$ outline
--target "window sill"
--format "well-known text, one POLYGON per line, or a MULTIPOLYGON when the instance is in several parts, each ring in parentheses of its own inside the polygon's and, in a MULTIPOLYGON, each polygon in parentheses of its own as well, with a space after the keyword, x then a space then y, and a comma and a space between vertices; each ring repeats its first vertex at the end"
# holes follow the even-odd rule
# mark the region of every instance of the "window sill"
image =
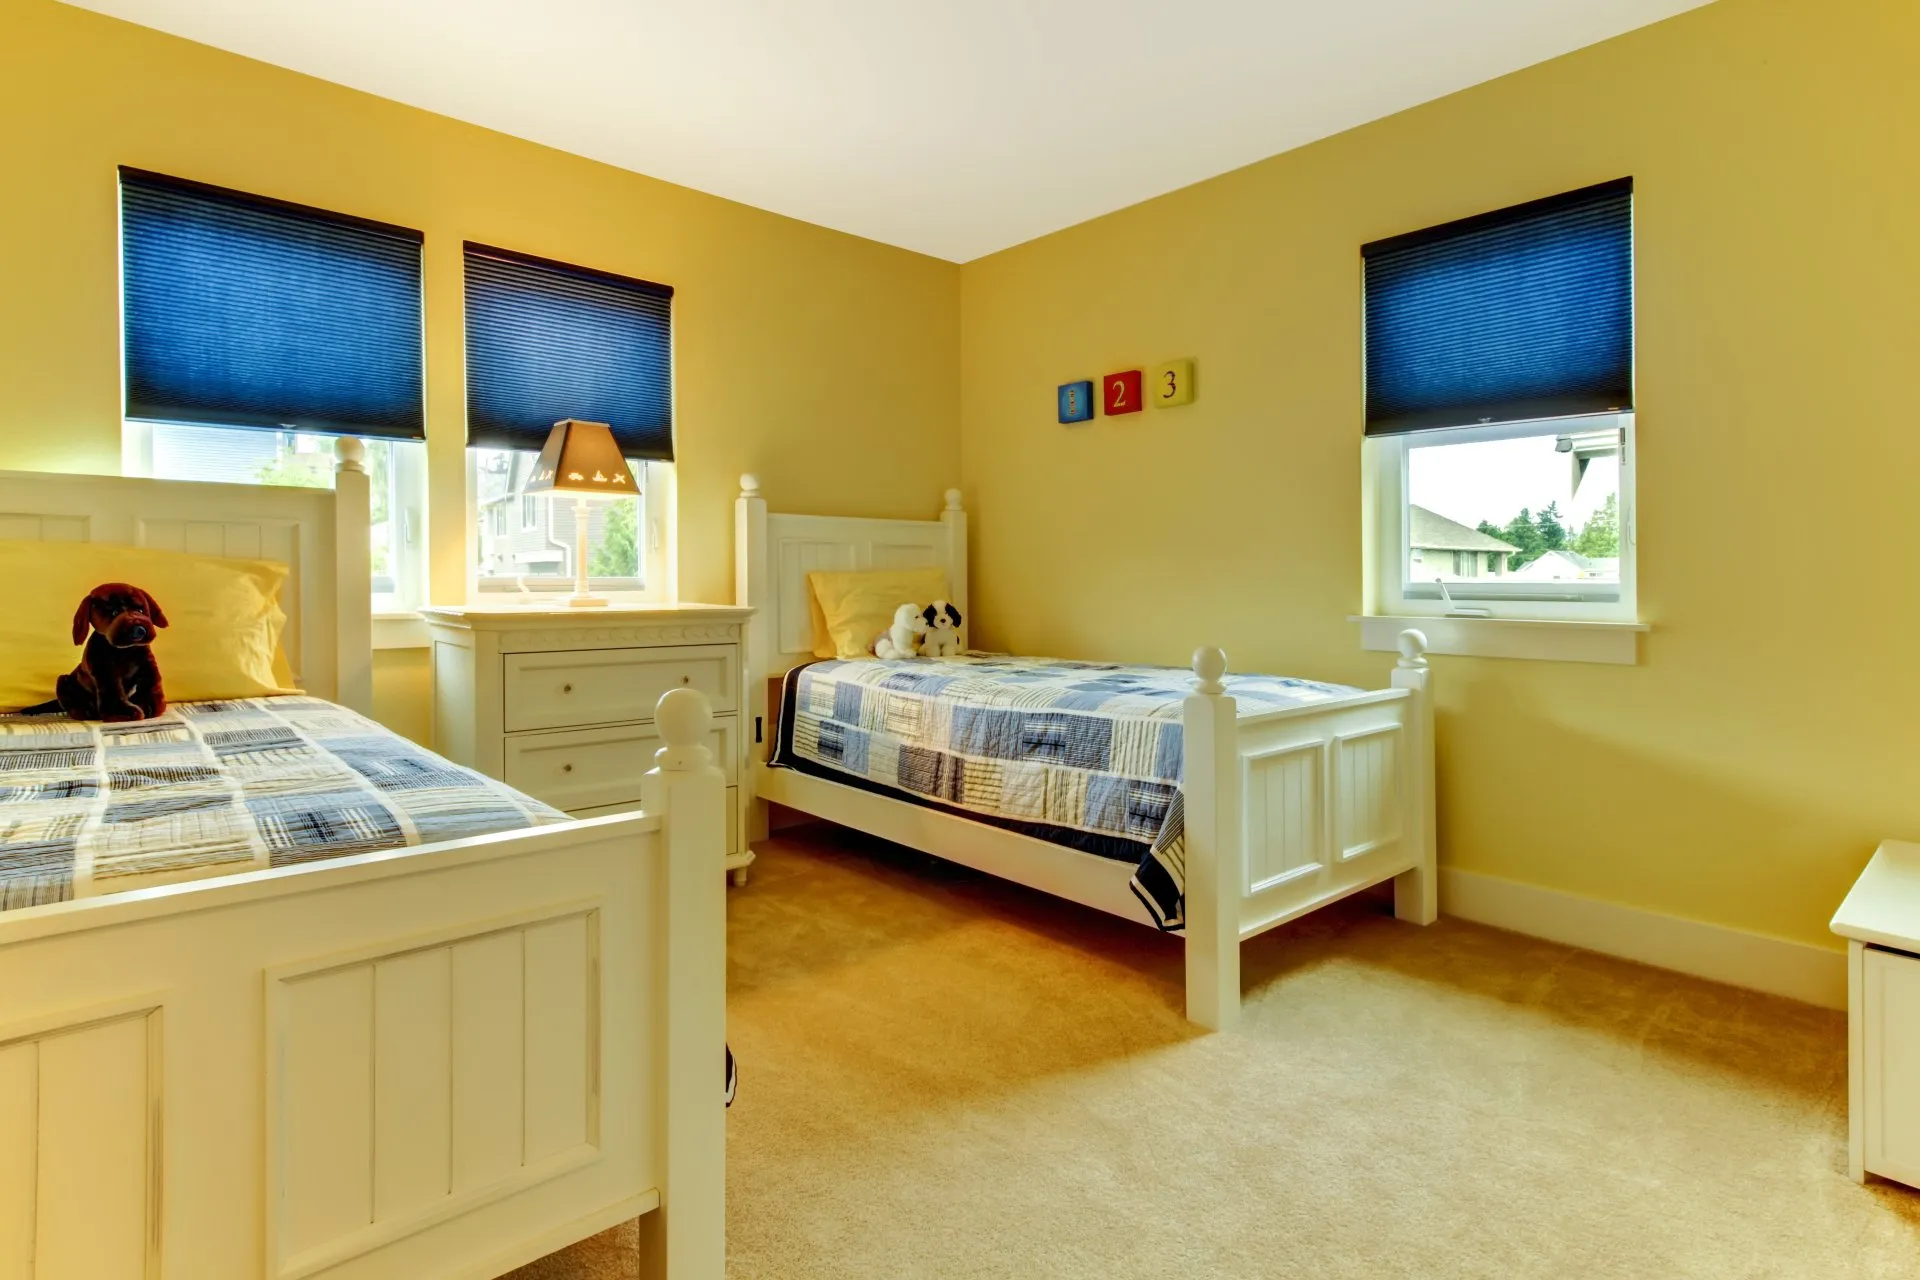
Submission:
POLYGON ((1651 629, 1646 623, 1397 616, 1370 615, 1349 617, 1360 625, 1362 647, 1370 651, 1397 652, 1398 635, 1411 627, 1426 635, 1428 653, 1500 658, 1630 665, 1639 663, 1639 635, 1651 629))
POLYGON ((374 614, 372 629, 372 648, 376 650, 399 649, 423 649, 429 647, 429 637, 425 621, 414 612, 384 612, 374 614))

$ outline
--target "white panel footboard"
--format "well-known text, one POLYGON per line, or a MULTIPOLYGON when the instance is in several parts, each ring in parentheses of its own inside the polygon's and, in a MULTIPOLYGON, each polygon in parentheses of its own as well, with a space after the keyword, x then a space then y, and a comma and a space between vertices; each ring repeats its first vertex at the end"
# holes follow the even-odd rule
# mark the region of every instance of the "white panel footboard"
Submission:
POLYGON ((1184 708, 1188 1017, 1215 1030, 1231 1027, 1239 1015, 1239 942, 1361 889, 1393 879, 1396 915, 1423 925, 1436 918, 1431 709, 1423 638, 1407 632, 1392 687, 1331 702, 1242 717, 1221 681, 1227 661, 1218 649, 1201 649, 1194 660, 1198 683, 1184 708))
POLYGON ((600 1146, 600 905, 567 906, 390 949, 374 957, 297 966, 269 975, 269 1205, 278 1207, 276 1255, 279 1276, 302 1277, 595 1160, 600 1146))
POLYGON ((1418 859, 1403 839, 1411 778, 1406 767, 1410 696, 1400 691, 1387 691, 1329 709, 1307 708, 1239 720, 1237 749, 1246 795, 1243 835, 1245 860, 1235 920, 1240 938, 1252 936, 1330 900, 1410 869, 1418 859))
POLYGON ((656 713, 668 745, 647 781, 647 812, 0 913, 0 1280, 250 1280, 320 1276, 344 1280, 446 1280, 494 1276, 619 1222, 645 1214, 654 1274, 705 1280, 724 1271, 724 777, 703 745, 711 720, 699 693, 674 691, 656 713))

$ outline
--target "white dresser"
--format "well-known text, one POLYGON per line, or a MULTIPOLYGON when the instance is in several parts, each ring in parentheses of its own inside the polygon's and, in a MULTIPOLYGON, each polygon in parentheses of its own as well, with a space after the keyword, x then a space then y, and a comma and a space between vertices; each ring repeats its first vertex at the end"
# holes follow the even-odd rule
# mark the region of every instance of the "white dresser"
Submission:
POLYGON ((697 688, 707 696, 714 710, 711 750, 728 779, 727 867, 742 884, 753 856, 741 837, 744 804, 740 786, 745 747, 740 720, 744 697, 741 637, 751 609, 693 604, 582 609, 487 604, 424 608, 432 643, 434 747, 438 752, 580 818, 638 808, 643 777, 659 744, 653 709, 662 694, 675 687, 697 688))
POLYGON ((1848 939, 1850 1172, 1858 1180, 1871 1173, 1920 1188, 1920 844, 1887 841, 1878 848, 1831 922, 1832 931, 1848 939))

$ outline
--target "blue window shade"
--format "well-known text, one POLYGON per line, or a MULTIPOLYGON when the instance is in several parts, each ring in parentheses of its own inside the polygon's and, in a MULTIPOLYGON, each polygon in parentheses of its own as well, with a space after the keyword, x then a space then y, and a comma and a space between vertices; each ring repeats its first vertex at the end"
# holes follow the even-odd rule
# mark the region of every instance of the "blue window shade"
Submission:
POLYGON ((1369 435, 1632 410, 1633 402, 1632 179, 1623 179, 1365 246, 1366 430, 1369 435))
POLYGON ((673 459, 671 306, 672 288, 470 243, 465 248, 468 442, 470 446, 530 450, 541 449, 554 422, 569 418, 608 423, 627 457, 660 461, 673 459))
POLYGON ((120 169, 126 417, 133 420, 358 434, 398 439, 424 438, 421 233, 136 170, 120 169))

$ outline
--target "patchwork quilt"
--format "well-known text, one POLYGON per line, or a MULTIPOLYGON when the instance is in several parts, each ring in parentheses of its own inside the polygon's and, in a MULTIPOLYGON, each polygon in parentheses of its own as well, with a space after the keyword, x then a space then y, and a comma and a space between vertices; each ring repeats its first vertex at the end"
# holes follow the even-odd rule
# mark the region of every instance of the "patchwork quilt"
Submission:
MULTIPOLYGON (((1138 862, 1131 887, 1163 930, 1183 929, 1184 851, 1182 705, 1195 680, 1188 670, 972 654, 951 659, 824 661, 799 668, 789 676, 777 763, 959 810, 1060 843, 1138 862)), ((1362 692, 1348 687, 1274 676, 1229 675, 1224 682, 1242 716, 1336 699, 1362 692)))
POLYGON ((78 722, 59 717, 0 716, 0 910, 192 878, 209 877, 564 821, 567 816, 476 772, 453 764, 345 708, 314 697, 276 698, 176 704, 158 719, 120 724, 78 722))

